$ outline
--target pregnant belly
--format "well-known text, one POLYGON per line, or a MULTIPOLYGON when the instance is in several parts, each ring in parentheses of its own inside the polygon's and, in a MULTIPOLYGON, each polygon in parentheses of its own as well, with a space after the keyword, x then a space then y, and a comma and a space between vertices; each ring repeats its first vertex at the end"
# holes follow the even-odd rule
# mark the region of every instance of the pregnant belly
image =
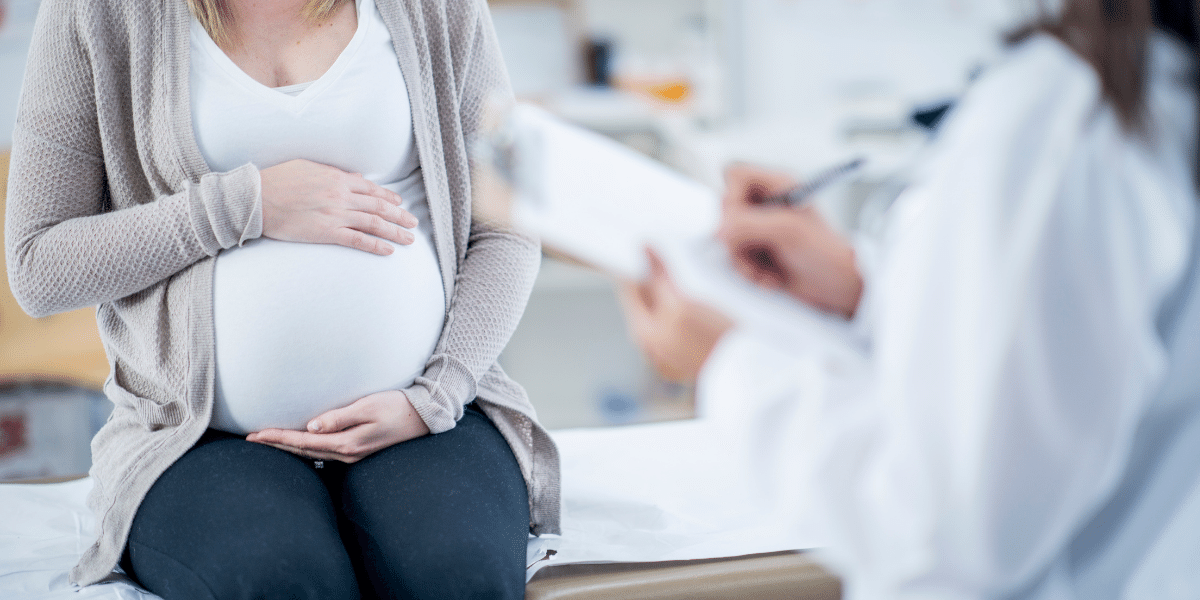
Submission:
POLYGON ((417 230, 417 241, 384 258, 333 245, 306 244, 260 239, 221 254, 217 261, 214 285, 217 386, 212 427, 239 434, 270 428, 304 429, 310 418, 376 392, 406 388, 423 370, 440 336, 446 303, 436 256, 428 232, 417 230))

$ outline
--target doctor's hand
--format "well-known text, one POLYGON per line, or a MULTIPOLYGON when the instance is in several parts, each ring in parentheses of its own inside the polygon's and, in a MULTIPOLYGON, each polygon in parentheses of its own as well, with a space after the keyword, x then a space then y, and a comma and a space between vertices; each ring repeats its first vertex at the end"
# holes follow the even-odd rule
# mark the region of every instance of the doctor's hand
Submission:
POLYGON ((723 198, 722 225, 718 235, 727 246, 735 266, 744 277, 763 287, 782 291, 821 310, 849 318, 856 312, 862 290, 862 281, 851 245, 827 224, 813 206, 787 207, 762 205, 763 198, 787 191, 797 183, 785 174, 742 164, 735 164, 726 170, 726 189, 723 198))
POLYGON ((249 434, 246 441, 261 443, 305 457, 320 460, 335 460, 347 463, 354 463, 381 449, 428 434, 429 430, 402 391, 384 391, 367 396, 345 407, 327 412, 311 420, 306 432, 280 429, 269 429, 249 434))
POLYGON ((305 160, 297 159, 260 170, 263 218, 263 236, 277 240, 340 245, 379 255, 390 255, 395 249, 384 240, 403 245, 412 244, 416 237, 408 230, 417 226, 417 218, 400 207, 402 197, 356 174, 344 172, 334 167, 305 160))
POLYGON ((687 298, 672 282, 660 258, 653 251, 648 251, 652 271, 647 280, 637 283, 625 283, 619 292, 631 334, 643 349, 658 372, 666 379, 681 382, 693 382, 718 341, 732 326, 732 321, 718 311, 687 298))
POLYGON ((761 287, 780 290, 801 301, 827 312, 850 318, 856 311, 862 294, 863 282, 856 263, 854 250, 841 235, 831 229, 812 206, 797 208, 763 207, 727 214, 717 235, 727 246, 735 266, 742 275, 761 287))

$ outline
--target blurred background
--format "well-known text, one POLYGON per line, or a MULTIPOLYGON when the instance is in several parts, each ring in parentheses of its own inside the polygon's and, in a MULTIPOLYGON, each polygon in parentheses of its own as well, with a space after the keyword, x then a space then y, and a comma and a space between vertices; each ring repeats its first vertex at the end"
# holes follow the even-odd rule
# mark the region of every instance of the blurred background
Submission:
MULTIPOLYGON (((780 168, 802 178, 850 158, 866 157, 866 168, 818 198, 818 204, 834 225, 848 232, 869 226, 872 214, 903 186, 904 174, 932 132, 926 124, 1002 53, 1001 34, 1033 15, 1035 0, 491 0, 493 19, 518 98, 542 106, 568 120, 611 137, 719 190, 723 166, 737 160, 780 168)), ((544 423, 551 429, 616 425, 689 417, 694 409, 690 389, 658 380, 629 339, 610 279, 547 256, 521 326, 500 361, 528 391, 544 423)), ((35 320, 21 313, 5 284, 0 284, 0 480, 53 477, 85 472, 90 464, 88 442, 110 408, 98 390, 108 372, 90 309, 35 320)), ((2 200, 17 99, 38 0, 0 0, 0 196, 2 200)))

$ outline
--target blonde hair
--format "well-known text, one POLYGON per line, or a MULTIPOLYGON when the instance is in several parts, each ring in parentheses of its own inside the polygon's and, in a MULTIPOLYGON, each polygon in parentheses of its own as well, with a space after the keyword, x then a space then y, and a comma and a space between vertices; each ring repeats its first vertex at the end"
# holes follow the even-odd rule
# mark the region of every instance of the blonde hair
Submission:
MULTIPOLYGON (((213 40, 219 43, 225 41, 228 31, 228 26, 232 19, 232 13, 228 4, 228 0, 186 0, 190 10, 213 40)), ((329 16, 342 0, 308 0, 303 8, 302 13, 305 17, 313 21, 321 21, 329 16)))

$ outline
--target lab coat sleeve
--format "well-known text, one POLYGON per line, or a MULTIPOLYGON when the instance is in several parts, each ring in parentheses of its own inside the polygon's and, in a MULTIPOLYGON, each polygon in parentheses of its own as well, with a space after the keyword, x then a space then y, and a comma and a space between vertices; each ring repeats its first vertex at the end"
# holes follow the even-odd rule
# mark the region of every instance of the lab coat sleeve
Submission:
MULTIPOLYGON (((1042 38, 1018 52, 1037 53, 1038 61, 1020 56, 981 83, 948 124, 927 177, 903 197, 904 225, 889 238, 880 271, 870 279, 874 309, 870 348, 862 369, 842 369, 828 359, 842 348, 793 356, 794 371, 818 382, 793 386, 794 401, 802 405, 799 449, 807 461, 795 475, 806 492, 796 524, 826 542, 825 559, 846 577, 848 598, 1001 598, 1037 581, 1114 488, 1126 464, 1134 431, 1164 372, 1165 352, 1154 323, 1160 304, 1185 266, 1190 229, 1146 173, 1156 172, 1100 101, 1099 86, 1090 68, 1051 39, 1042 38)), ((718 348, 702 376, 701 387, 738 377, 737 349, 753 342, 736 332, 718 348)), ((754 394, 753 381, 744 381, 745 394, 754 394)))

